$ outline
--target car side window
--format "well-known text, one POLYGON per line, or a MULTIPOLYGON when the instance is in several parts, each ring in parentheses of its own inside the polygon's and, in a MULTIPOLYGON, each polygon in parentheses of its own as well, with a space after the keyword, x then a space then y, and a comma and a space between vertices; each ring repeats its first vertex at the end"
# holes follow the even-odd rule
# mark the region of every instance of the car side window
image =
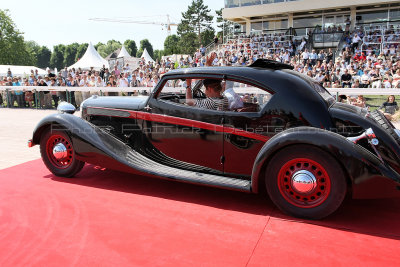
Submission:
POLYGON ((171 80, 167 80, 157 97, 157 99, 177 104, 185 104, 186 100, 185 89, 186 91, 186 84, 185 80, 179 79, 169 79, 171 80))
POLYGON ((215 79, 170 79, 165 84, 158 96, 159 100, 170 102, 174 104, 185 105, 198 108, 223 111, 242 112, 258 112, 262 109, 272 96, 269 92, 266 91, 247 83, 229 80, 215 79))
POLYGON ((187 79, 171 79, 167 81, 158 96, 158 99, 162 101, 168 101, 174 104, 187 105, 185 106, 196 108, 220 111, 225 110, 228 105, 228 100, 222 95, 222 79, 193 79, 189 78, 187 79))
POLYGON ((224 87, 225 87, 224 94, 228 99, 229 103, 229 107, 227 111, 242 112, 257 112, 263 109, 263 108, 268 102, 272 98, 272 94, 267 91, 261 89, 250 84, 243 82, 239 82, 228 80, 226 80, 224 87))

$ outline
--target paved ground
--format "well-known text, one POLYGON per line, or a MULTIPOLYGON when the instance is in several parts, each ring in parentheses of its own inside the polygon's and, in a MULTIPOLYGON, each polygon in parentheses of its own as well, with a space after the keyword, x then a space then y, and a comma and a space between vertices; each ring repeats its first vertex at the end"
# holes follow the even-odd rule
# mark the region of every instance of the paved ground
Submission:
MULTIPOLYGON (((1 147, 0 152, 0 169, 2 169, 26 162, 32 160, 40 158, 39 145, 32 148, 27 148, 27 140, 31 138, 33 130, 40 120, 47 115, 58 112, 54 110, 18 109, 0 108, 0 120, 1 124, 0 131, 0 143, 1 147)), ((396 127, 400 129, 400 122, 395 123, 396 127)), ((79 116, 79 112, 75 114, 79 116)))
POLYGON ((27 148, 27 143, 28 139, 31 139, 33 130, 40 120, 47 115, 56 113, 56 110, 17 109, 0 108, 0 120, 1 124, 0 131, 0 143, 1 147, 0 152, 0 169, 2 169, 35 159, 40 158, 39 145, 32 148, 27 148))

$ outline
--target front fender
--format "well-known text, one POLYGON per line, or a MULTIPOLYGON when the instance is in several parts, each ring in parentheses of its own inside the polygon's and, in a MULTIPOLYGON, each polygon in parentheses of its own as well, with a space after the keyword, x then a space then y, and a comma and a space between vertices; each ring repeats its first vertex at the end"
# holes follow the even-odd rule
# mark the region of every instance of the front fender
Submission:
POLYGON ((65 131, 69 136, 74 147, 77 159, 83 161, 94 164, 100 165, 104 167, 125 171, 127 170, 125 166, 121 165, 121 162, 125 157, 128 148, 124 143, 98 127, 76 116, 69 114, 54 114, 46 117, 40 121, 34 131, 32 140, 33 144, 40 144, 40 138, 45 131, 50 130, 65 131))
POLYGON ((267 165, 271 158, 280 150, 292 145, 305 144, 315 146, 331 154, 339 163, 342 167, 352 185, 353 193, 356 192, 359 185, 367 182, 378 177, 382 177, 382 179, 388 178, 396 183, 400 183, 400 175, 391 168, 382 162, 373 154, 366 149, 348 140, 344 137, 338 134, 322 129, 307 127, 297 127, 285 131, 278 134, 272 138, 263 146, 258 155, 253 166, 252 178, 252 192, 259 192, 259 184, 260 179, 264 179, 267 165))
POLYGON ((41 137, 47 129, 54 130, 67 131, 71 136, 71 133, 77 134, 79 135, 93 131, 93 126, 86 121, 76 116, 70 114, 64 113, 59 113, 61 114, 56 113, 56 114, 49 115, 43 118, 38 124, 35 128, 33 132, 32 144, 35 145, 40 144, 41 137))

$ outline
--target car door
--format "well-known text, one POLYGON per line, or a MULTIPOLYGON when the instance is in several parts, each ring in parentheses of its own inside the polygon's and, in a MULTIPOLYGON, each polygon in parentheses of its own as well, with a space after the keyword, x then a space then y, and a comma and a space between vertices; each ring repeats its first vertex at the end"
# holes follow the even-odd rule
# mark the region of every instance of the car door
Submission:
POLYGON ((144 115, 137 118, 142 121, 141 123, 145 136, 152 146, 163 154, 177 161, 172 161, 177 168, 186 167, 185 163, 188 163, 204 167, 204 172, 223 173, 223 111, 212 110, 188 106, 183 103, 185 100, 185 88, 175 82, 168 81, 164 84, 161 93, 152 95, 149 100, 144 115), (176 88, 169 88, 172 84, 176 88), (163 94, 165 90, 169 92, 163 94))
POLYGON ((227 79, 227 85, 226 92, 229 88, 241 99, 243 106, 238 108, 226 110, 224 117, 224 160, 224 170, 226 175, 238 175, 244 177, 251 175, 254 162, 259 152, 266 142, 274 135, 276 130, 283 126, 284 122, 279 115, 266 112, 268 103, 273 96, 271 93, 265 90, 243 82, 230 82, 227 79))

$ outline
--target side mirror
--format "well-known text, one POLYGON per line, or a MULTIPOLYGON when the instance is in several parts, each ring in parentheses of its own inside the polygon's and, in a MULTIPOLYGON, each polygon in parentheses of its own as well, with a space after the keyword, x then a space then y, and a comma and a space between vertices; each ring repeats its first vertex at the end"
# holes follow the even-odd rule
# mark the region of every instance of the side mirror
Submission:
POLYGON ((59 113, 65 113, 72 114, 76 111, 75 107, 71 104, 67 102, 63 102, 65 101, 59 103, 57 109, 59 113))

